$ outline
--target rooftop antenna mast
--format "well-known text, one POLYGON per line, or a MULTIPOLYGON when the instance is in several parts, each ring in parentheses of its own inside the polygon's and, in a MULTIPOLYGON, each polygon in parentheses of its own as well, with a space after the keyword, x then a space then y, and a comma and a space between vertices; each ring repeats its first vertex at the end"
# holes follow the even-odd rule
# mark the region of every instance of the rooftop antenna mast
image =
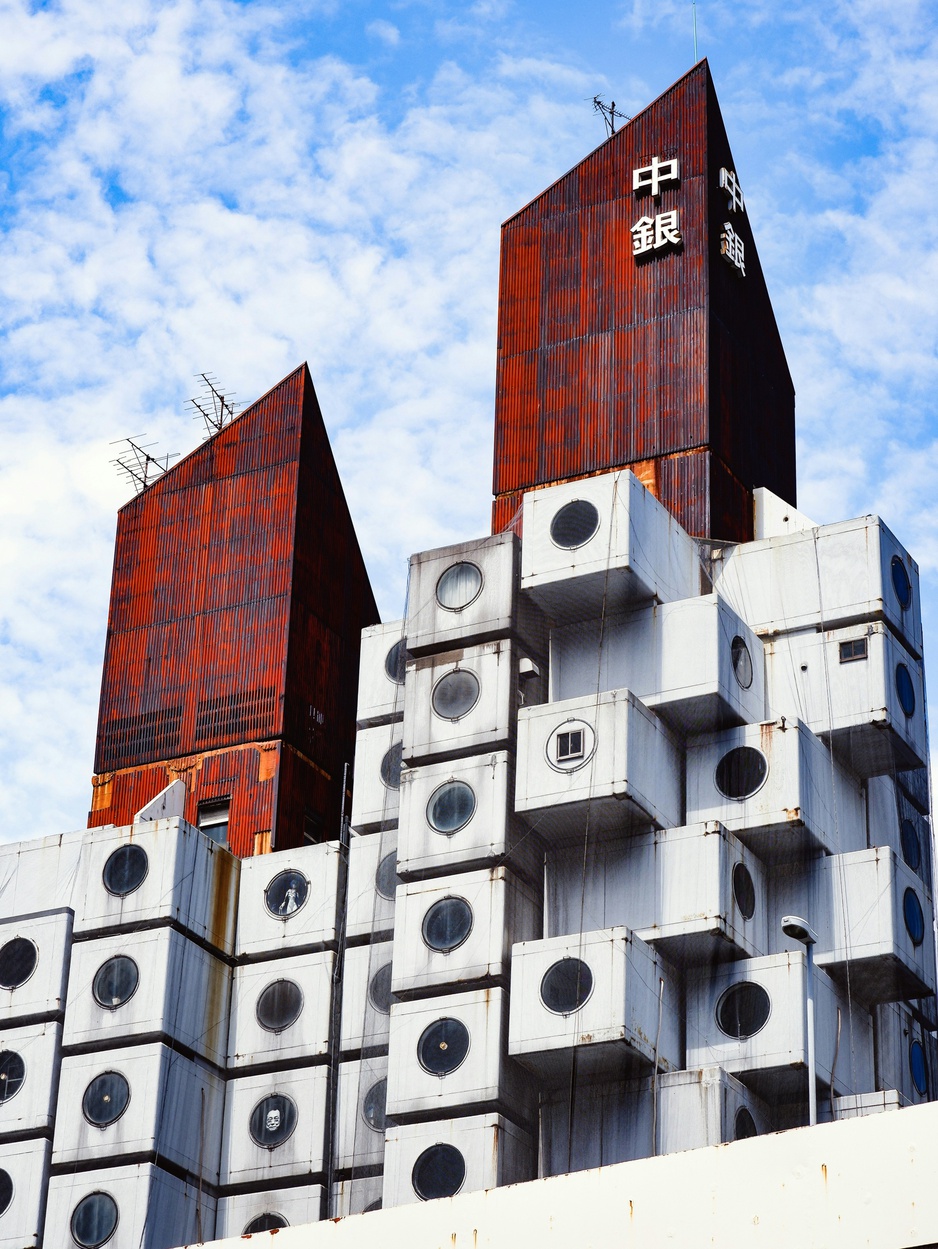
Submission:
POLYGON ((150 448, 156 447, 155 443, 144 444, 141 439, 147 435, 138 435, 117 440, 109 445, 126 444, 124 449, 112 462, 120 475, 140 494, 150 486, 160 476, 168 470, 170 460, 177 457, 179 453, 166 453, 161 456, 150 455, 150 448))
POLYGON ((206 430, 206 436, 210 437, 218 432, 236 416, 239 405, 232 404, 231 397, 235 392, 224 392, 218 385, 215 375, 201 373, 196 375, 204 384, 205 390, 199 395, 187 401, 196 411, 195 420, 202 419, 206 430))
POLYGON ((616 109, 615 100, 607 105, 599 94, 592 98, 593 109, 602 115, 606 128, 608 138, 616 133, 616 120, 625 121, 631 120, 630 116, 624 114, 616 109))
POLYGON ((696 0, 692 0, 693 16, 694 48, 694 63, 696 64, 698 60, 697 19, 697 15, 696 0))

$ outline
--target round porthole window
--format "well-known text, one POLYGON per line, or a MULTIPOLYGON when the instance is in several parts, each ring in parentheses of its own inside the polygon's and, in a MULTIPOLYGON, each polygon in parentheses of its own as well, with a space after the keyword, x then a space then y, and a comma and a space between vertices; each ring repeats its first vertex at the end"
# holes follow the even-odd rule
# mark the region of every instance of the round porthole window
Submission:
POLYGON ((107 859, 102 874, 103 883, 107 891, 113 895, 123 897, 133 892, 141 886, 148 873, 148 857, 145 850, 140 845, 133 843, 118 847, 107 859))
POLYGON ((740 862, 735 865, 733 872, 733 888, 735 901, 742 916, 748 920, 753 917, 756 905, 756 895, 754 883, 751 874, 746 866, 740 862))
POLYGON ((591 725, 584 721, 572 718, 563 722, 550 733, 545 748, 545 757, 550 767, 557 771, 567 773, 576 771, 586 765, 593 756, 595 749, 595 733, 591 725))
POLYGON ((307 901, 309 890, 309 882, 303 874, 295 870, 288 870, 279 873, 271 880, 265 891, 265 904, 269 913, 278 918, 286 920, 299 911, 307 901))
POLYGON ((722 995, 716 1007, 716 1021, 721 1031, 731 1038, 743 1040, 755 1035, 765 1026, 770 1014, 770 998, 761 985, 744 981, 730 986, 722 995))
POLYGON ((550 1011, 563 1015, 571 1014, 582 1007, 588 999, 592 991, 593 981, 591 970, 584 961, 568 956, 553 964, 544 975, 540 987, 540 996, 543 1003, 550 1011))
POLYGON ((372 1085, 368 1090, 362 1100, 362 1116, 367 1126, 376 1132, 384 1132, 386 1124, 387 1079, 381 1079, 372 1085))
POLYGON ((401 782, 402 760, 402 742, 397 742, 384 754, 380 767, 380 774, 381 780, 385 787, 392 790, 399 790, 401 782))
POLYGON ((406 674, 406 664, 407 658, 406 639, 401 639, 392 646, 385 657, 385 672, 388 678, 396 684, 400 685, 404 683, 406 674))
POLYGON ((129 1085, 125 1077, 117 1072, 110 1071, 102 1073, 93 1079, 86 1088, 82 1101, 82 1110, 85 1117, 91 1124, 103 1128, 117 1121, 126 1109, 130 1099, 129 1085))
POLYGON ((101 1006, 110 1010, 116 1010, 128 1001, 135 994, 139 981, 139 974, 137 964, 129 956, 118 955, 107 960, 96 972, 92 985, 93 998, 101 1006))
POLYGON ((731 646, 731 655, 734 674, 738 683, 742 689, 750 689, 753 679, 753 665, 749 649, 744 639, 738 635, 733 638, 731 646))
POLYGON ((11 1050, 0 1051, 0 1105, 11 1100, 23 1085, 26 1073, 25 1062, 20 1054, 11 1050))
POLYGON ((904 561, 897 555, 893 555, 891 562, 891 577, 896 596, 901 608, 905 610, 910 607, 912 599, 912 585, 904 561))
POLYGON ((382 1209, 382 1199, 380 1197, 364 1208, 363 1213, 368 1213, 382 1209))
POLYGON ((896 690, 901 708, 906 717, 910 718, 914 715, 916 703, 914 687, 910 673, 905 664, 899 663, 896 668, 895 677, 896 690))
POLYGON ((87 1195, 76 1206, 72 1214, 70 1225, 71 1234, 76 1243, 84 1249, 98 1249, 109 1240, 117 1228, 119 1215, 117 1204, 108 1193, 97 1191, 87 1195))
POLYGON ((386 963, 374 973, 369 986, 369 997, 372 1004, 379 1013, 389 1014, 391 1003, 391 988, 392 968, 391 963, 386 963))
POLYGON ((381 859, 378 865, 375 876, 375 887, 378 894, 386 900, 394 900, 398 883, 397 870, 397 851, 392 851, 381 859))
POLYGON ((437 683, 433 691, 431 701, 434 712, 443 719, 455 721, 469 713, 477 703, 481 693, 479 681, 474 673, 465 669, 456 669, 445 674, 437 683))
POLYGON ((290 1097, 282 1094, 271 1094, 259 1101, 252 1110, 249 1122, 249 1130, 251 1137, 258 1146, 272 1150, 285 1142, 292 1134, 296 1127, 297 1115, 296 1105, 290 1097))
POLYGON ((12 1178, 8 1172, 4 1169, 0 1168, 0 1216, 4 1213, 11 1203, 13 1196, 13 1183, 12 1178))
POLYGON ((260 994, 256 1003, 255 1014, 259 1025, 265 1030, 272 1033, 279 1033, 292 1025, 299 1017, 303 1009, 304 1001, 300 987, 292 980, 281 978, 267 985, 260 994))
POLYGON ((6 942, 0 949, 0 987, 7 989, 14 989, 19 987, 29 979, 35 970, 38 960, 38 950, 35 944, 27 938, 17 936, 6 942))
POLYGON ((244 1227, 242 1235, 249 1235, 260 1232, 280 1230, 289 1227, 289 1223, 281 1214, 274 1212, 266 1212, 255 1217, 244 1227))
POLYGON ((599 514, 595 506, 587 500, 577 499, 563 506, 553 517, 550 527, 550 538, 555 545, 563 549, 572 550, 585 545, 597 532, 600 522, 599 514))
POLYGON ((461 897, 447 897, 435 902, 425 914, 422 925, 422 937, 428 948, 437 952, 448 953, 460 946, 470 934, 473 923, 473 914, 469 903, 461 897))
POLYGON ((453 1196, 458 1192, 465 1180, 466 1168, 464 1157, 456 1147, 445 1143, 438 1143, 422 1152, 414 1165, 412 1173, 412 1186, 420 1200, 430 1200, 453 1196))
POLYGON ((453 1018, 442 1018, 429 1025, 424 1031, 418 1041, 417 1050, 418 1061, 427 1072, 441 1076, 447 1075, 457 1069, 465 1059, 469 1051, 470 1041, 469 1031, 461 1021, 453 1018))
POLYGON ((921 844, 918 832, 913 821, 905 817, 900 823, 900 842, 904 861, 913 871, 918 872, 921 864, 921 844))
POLYGON ((768 765, 765 756, 755 748, 744 746, 732 749, 721 758, 716 767, 715 782, 717 789, 724 797, 741 801, 755 794, 764 783, 768 773, 768 765))
POLYGON ((754 1119, 748 1108, 741 1107, 736 1111, 734 1126, 734 1135, 736 1141, 747 1139, 758 1135, 758 1130, 754 1119))
POLYGON ((442 574, 437 583, 436 595, 439 605, 448 611, 460 611, 472 603, 480 595, 483 584, 483 577, 481 571, 476 565, 466 561, 453 564, 442 574))
POLYGON ((476 801, 474 792, 467 783, 460 781, 449 781, 437 789, 430 798, 427 808, 427 820, 431 828, 440 833, 449 836, 463 828, 471 819, 475 811, 476 801))
POLYGON ((922 906, 914 889, 910 887, 905 890, 903 901, 903 915, 906 928, 913 945, 917 946, 921 944, 924 939, 925 929, 925 920, 922 906))
POLYGON ((924 1048, 919 1040, 915 1039, 911 1043, 909 1049, 909 1063, 911 1077, 917 1092, 922 1096, 926 1096, 928 1092, 928 1074, 924 1048))

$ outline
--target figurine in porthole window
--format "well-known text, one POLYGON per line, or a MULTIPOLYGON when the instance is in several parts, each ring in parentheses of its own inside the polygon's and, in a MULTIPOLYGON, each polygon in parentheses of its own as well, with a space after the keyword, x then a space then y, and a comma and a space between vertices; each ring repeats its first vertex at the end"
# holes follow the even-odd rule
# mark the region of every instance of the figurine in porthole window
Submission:
POLYGON ((301 904, 299 883, 295 878, 290 881, 279 909, 279 914, 284 915, 289 915, 295 912, 301 904))

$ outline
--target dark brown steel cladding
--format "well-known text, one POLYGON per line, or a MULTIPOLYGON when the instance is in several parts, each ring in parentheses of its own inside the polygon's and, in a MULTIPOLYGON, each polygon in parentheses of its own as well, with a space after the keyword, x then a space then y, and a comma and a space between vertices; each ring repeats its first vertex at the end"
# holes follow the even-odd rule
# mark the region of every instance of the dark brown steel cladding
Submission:
POLYGON ((273 836, 278 848, 300 843, 304 834, 334 835, 340 809, 343 764, 353 758, 360 631, 379 619, 309 373, 305 364, 120 511, 98 729, 95 795, 89 825, 126 822, 176 774, 187 780, 193 823, 200 800, 231 795, 230 845, 240 854, 252 854, 257 838, 273 836))
POLYGON ((649 461, 661 461, 656 471, 645 470, 649 485, 693 534, 736 540, 752 537, 751 489, 762 484, 795 503, 794 393, 746 213, 730 213, 718 171, 735 169, 706 62, 701 62, 658 100, 503 226, 496 404, 493 529, 509 524, 525 489, 649 461), (634 257, 631 228, 641 216, 679 210, 683 246, 634 257), (659 199, 632 191, 632 172, 655 158, 680 160, 680 183, 661 186, 659 199), (745 277, 720 257, 720 234, 729 218, 745 245, 745 277))

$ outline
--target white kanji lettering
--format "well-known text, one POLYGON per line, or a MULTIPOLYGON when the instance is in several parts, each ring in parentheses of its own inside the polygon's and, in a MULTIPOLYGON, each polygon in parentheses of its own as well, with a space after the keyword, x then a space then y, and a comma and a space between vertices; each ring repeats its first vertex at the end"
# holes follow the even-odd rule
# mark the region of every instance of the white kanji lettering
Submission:
POLYGON ((740 236, 734 229, 731 223, 725 221, 721 237, 721 248, 720 253, 724 260, 738 270, 745 277, 745 259, 744 242, 740 236))
POLYGON ((727 194, 729 211, 734 212, 738 211, 745 212, 745 205, 744 196, 734 171, 721 167, 719 174, 719 185, 727 194))
POLYGON ((679 226, 679 211, 675 209, 664 213, 657 214, 656 217, 644 216, 631 227, 633 242, 633 255, 638 256, 664 247, 680 245, 683 241, 679 226))
POLYGON ((658 214, 655 219, 655 247, 658 248, 670 245, 679 245, 682 241, 679 225, 679 211, 675 209, 668 212, 658 214))
POLYGON ((651 251, 655 245, 655 220, 648 216, 643 216, 631 229, 633 244, 633 255, 637 256, 651 251))
POLYGON ((654 156, 650 165, 633 170, 633 191, 637 193, 644 191, 650 191, 653 197, 659 198, 661 186, 666 183, 678 182, 680 178, 680 169, 678 157, 665 161, 661 161, 658 156, 654 156))

